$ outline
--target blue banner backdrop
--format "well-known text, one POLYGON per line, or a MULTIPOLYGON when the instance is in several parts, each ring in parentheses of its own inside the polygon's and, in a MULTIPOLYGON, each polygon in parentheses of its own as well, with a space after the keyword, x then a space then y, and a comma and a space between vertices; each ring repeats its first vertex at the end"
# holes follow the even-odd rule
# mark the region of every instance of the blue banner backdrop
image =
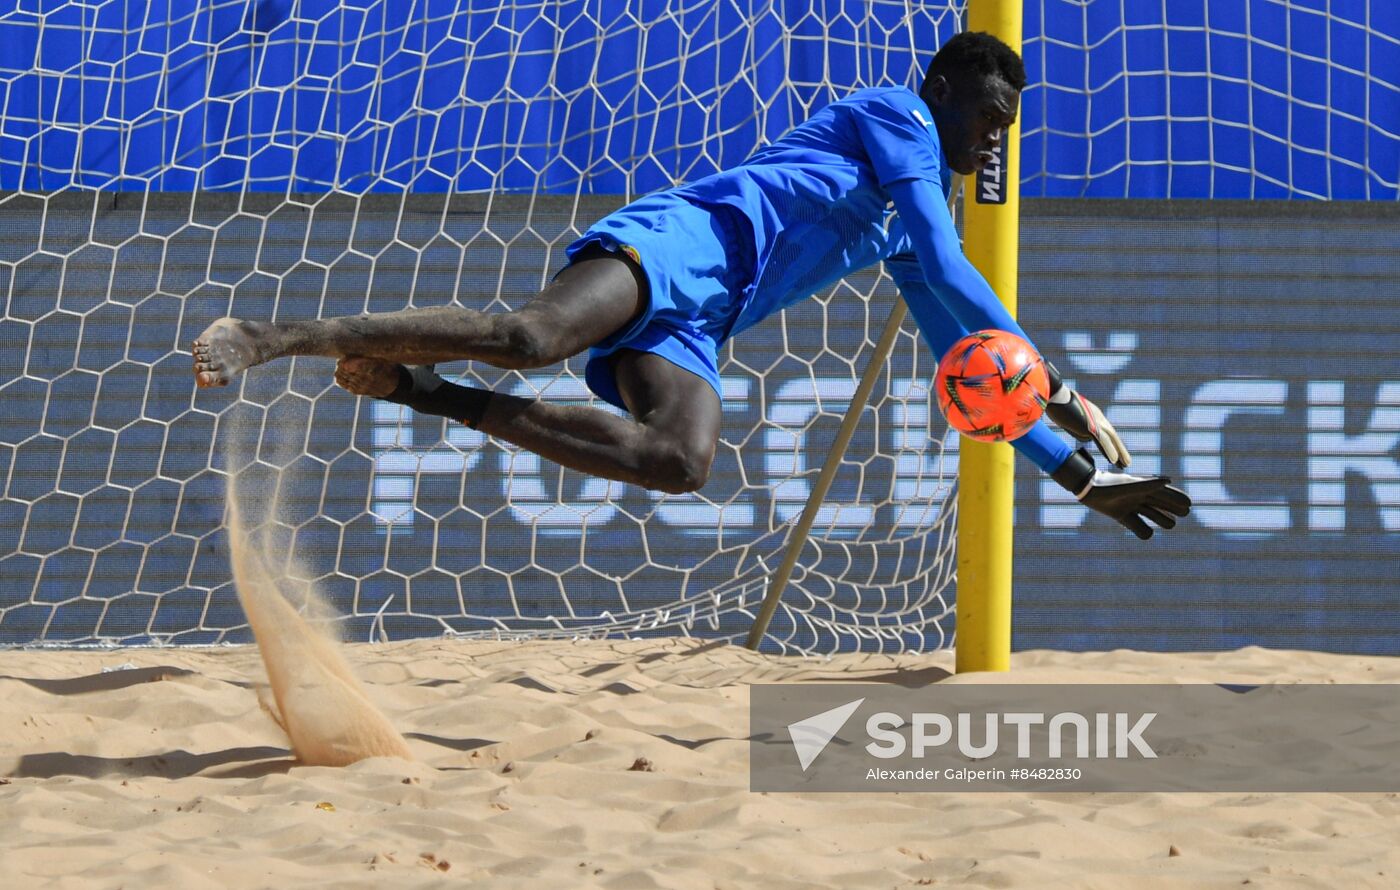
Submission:
MULTIPOLYGON (((283 207, 265 220, 230 213, 231 201, 257 212, 254 197, 75 195, 9 201, 0 268, 13 268, 7 317, 0 321, 0 480, 0 641, 123 639, 195 642, 248 639, 231 584, 224 533, 225 439, 243 425, 250 486, 286 462, 299 472, 285 504, 298 551, 362 639, 380 609, 390 637, 491 628, 502 615, 536 628, 548 616, 658 607, 679 596, 682 568, 795 516, 805 498, 805 480, 792 481, 795 434, 810 477, 825 455, 836 418, 803 428, 821 398, 838 413, 850 391, 850 355, 882 316, 848 291, 800 305, 735 340, 725 365, 727 441, 705 492, 724 514, 692 497, 668 500, 568 473, 433 417, 401 420, 398 409, 335 390, 327 359, 281 361, 251 372, 243 389, 194 391, 183 346, 212 318, 227 312, 257 318, 336 315, 458 300, 473 305, 522 303, 559 259, 558 244, 609 200, 494 199, 489 213, 449 208, 431 197, 330 198, 313 209, 283 207)), ((1171 474, 1196 498, 1195 513, 1175 530, 1144 543, 1075 503, 1022 460, 1018 462, 1015 643, 1018 647, 1216 649, 1252 644, 1400 655, 1400 207, 1373 203, 1030 201, 1024 207, 1022 321, 1048 355, 1114 419, 1142 471, 1171 474)), ((862 431, 852 444, 853 470, 892 476, 896 493, 929 484, 925 463, 870 459, 898 447, 862 431)), ((920 522, 889 506, 869 511, 849 502, 853 477, 840 475, 831 500, 853 508, 830 526, 920 522)), ((579 398, 583 390, 551 370, 531 379, 502 378, 519 391, 552 384, 554 397, 579 398)), ((735 567, 719 559, 690 584, 692 593, 728 580, 735 567)), ((888 428, 896 436, 919 436, 931 412, 888 428)), ((748 625, 731 613, 714 633, 743 633, 748 625)), ((909 377, 912 366, 895 362, 890 381, 909 377)))
MULTIPOLYGON (((0 0, 0 188, 38 191, 78 186, 111 190, 480 191, 641 194, 731 165, 853 87, 878 84, 916 85, 933 50, 958 29, 957 3, 911 3, 901 0, 747 0, 688 4, 667 0, 414 0, 177 0, 84 2, 0 0)), ((1400 180, 1400 4, 1347 1, 1026 0, 1024 54, 1030 82, 1023 101, 1023 193, 1028 196, 1396 199, 1400 180)))

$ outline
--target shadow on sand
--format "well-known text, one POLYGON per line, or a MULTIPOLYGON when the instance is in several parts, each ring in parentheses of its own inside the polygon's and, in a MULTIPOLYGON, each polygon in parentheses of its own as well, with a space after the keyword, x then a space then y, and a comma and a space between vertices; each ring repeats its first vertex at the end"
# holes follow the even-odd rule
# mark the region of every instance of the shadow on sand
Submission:
POLYGON ((255 778, 269 774, 284 773, 296 764, 288 749, 269 746, 231 748, 216 752, 194 753, 183 750, 168 751, 162 754, 131 757, 107 757, 56 752, 30 754, 21 756, 7 775, 13 778, 53 778, 59 776, 78 776, 92 778, 131 777, 149 777, 180 779, 202 774, 210 778, 255 778))

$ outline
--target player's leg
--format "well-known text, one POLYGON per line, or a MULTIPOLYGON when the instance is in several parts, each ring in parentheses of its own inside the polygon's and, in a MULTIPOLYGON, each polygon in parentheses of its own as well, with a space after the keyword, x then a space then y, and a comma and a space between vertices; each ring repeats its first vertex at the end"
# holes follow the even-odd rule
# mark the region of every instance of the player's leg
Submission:
POLYGON ((318 320, 277 323, 224 319, 214 323, 193 343, 194 373, 199 386, 223 386, 246 368, 285 356, 308 355, 334 357, 365 356, 403 364, 431 364, 463 359, 483 361, 508 370, 548 366, 578 353, 621 329, 642 312, 648 290, 644 274, 636 264, 595 244, 585 247, 540 294, 516 312, 491 313, 455 306, 438 307, 318 320))
POLYGON ((604 410, 581 406, 567 406, 498 394, 492 398, 478 427, 484 433, 527 449, 564 466, 589 474, 673 493, 696 491, 706 483, 720 433, 721 403, 713 388, 699 377, 656 355, 623 349, 613 356, 613 366, 619 390, 632 416, 626 419, 604 410))
MULTIPOLYGON (((484 433, 526 449, 569 468, 592 475, 673 493, 692 492, 705 484, 720 433, 721 403, 713 387, 704 379, 654 354, 622 349, 610 357, 617 387, 632 417, 624 417, 593 407, 564 405, 492 392, 475 427, 484 433)), ((353 393, 381 398, 393 391, 399 379, 399 365, 354 356, 338 363, 336 383, 353 393)))

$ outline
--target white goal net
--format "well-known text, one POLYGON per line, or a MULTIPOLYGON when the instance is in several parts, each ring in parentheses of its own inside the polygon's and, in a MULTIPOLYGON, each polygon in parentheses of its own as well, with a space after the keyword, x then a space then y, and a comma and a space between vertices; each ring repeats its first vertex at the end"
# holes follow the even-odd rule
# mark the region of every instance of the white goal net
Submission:
MULTIPOLYGON (((445 0, 199 0, 185 3, 47 0, 0 5, 0 632, 0 644, 247 641, 227 562, 224 494, 235 471, 250 491, 278 492, 266 514, 359 639, 434 634, 744 634, 896 294, 877 271, 854 277, 748 332, 722 355, 725 421, 714 472, 700 495, 664 496, 580 476, 467 430, 335 390, 328 360, 281 361, 255 370, 228 390, 195 392, 187 345, 210 321, 225 315, 282 321, 447 304, 518 308, 560 267, 563 247, 595 219, 630 198, 734 164, 826 103, 864 85, 915 85, 934 49, 964 25, 965 0, 445 0)), ((1396 199, 1400 181, 1400 4, 1247 0, 1229 3, 1027 0, 1022 152, 1024 193, 1047 196, 1396 199)), ((933 361, 908 325, 878 385, 765 643, 773 651, 934 648, 951 643, 953 497, 957 452, 927 394, 933 361)), ((466 364, 444 369, 511 392, 586 401, 579 362, 542 372, 513 375, 466 364)))
MULTIPOLYGON (((502 310, 522 305, 560 266, 563 248, 594 220, 629 198, 736 162, 828 101, 864 84, 916 84, 931 52, 961 24, 953 3, 846 2, 794 10, 759 3, 589 3, 431 4, 204 3, 188 14, 118 3, 54 4, 43 13, 9 12, 0 23, 24 38, 34 70, 8 78, 2 132, 20 139, 5 156, 0 274, 8 297, 0 387, 6 405, 0 642, 217 642, 249 639, 228 568, 224 496, 231 482, 267 498, 256 510, 345 618, 349 636, 685 634, 743 636, 896 294, 877 271, 854 278, 747 335, 723 354, 724 436, 708 485, 699 495, 665 496, 580 475, 464 428, 337 391, 328 360, 282 361, 254 370, 224 392, 193 389, 188 342, 219 316, 288 320, 451 303, 502 310)), ((933 363, 909 326, 883 376, 769 633, 767 646, 783 651, 936 648, 950 641, 955 444, 948 449, 927 386, 933 363)), ((542 372, 507 373, 463 363, 442 369, 511 393, 588 402, 579 361, 542 372)))

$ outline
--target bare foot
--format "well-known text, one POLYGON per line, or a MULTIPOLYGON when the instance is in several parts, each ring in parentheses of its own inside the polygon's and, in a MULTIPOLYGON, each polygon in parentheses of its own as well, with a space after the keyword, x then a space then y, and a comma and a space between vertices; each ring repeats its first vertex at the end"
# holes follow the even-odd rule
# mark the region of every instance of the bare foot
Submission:
POLYGON ((201 387, 225 386, 238 374, 250 367, 268 360, 262 348, 262 343, 272 326, 264 323, 225 318, 211 324, 193 343, 194 364, 193 369, 197 385, 201 387))
POLYGON ((349 356, 338 360, 335 372, 335 381, 338 386, 354 394, 381 398, 394 392, 400 382, 400 364, 362 356, 349 356))

